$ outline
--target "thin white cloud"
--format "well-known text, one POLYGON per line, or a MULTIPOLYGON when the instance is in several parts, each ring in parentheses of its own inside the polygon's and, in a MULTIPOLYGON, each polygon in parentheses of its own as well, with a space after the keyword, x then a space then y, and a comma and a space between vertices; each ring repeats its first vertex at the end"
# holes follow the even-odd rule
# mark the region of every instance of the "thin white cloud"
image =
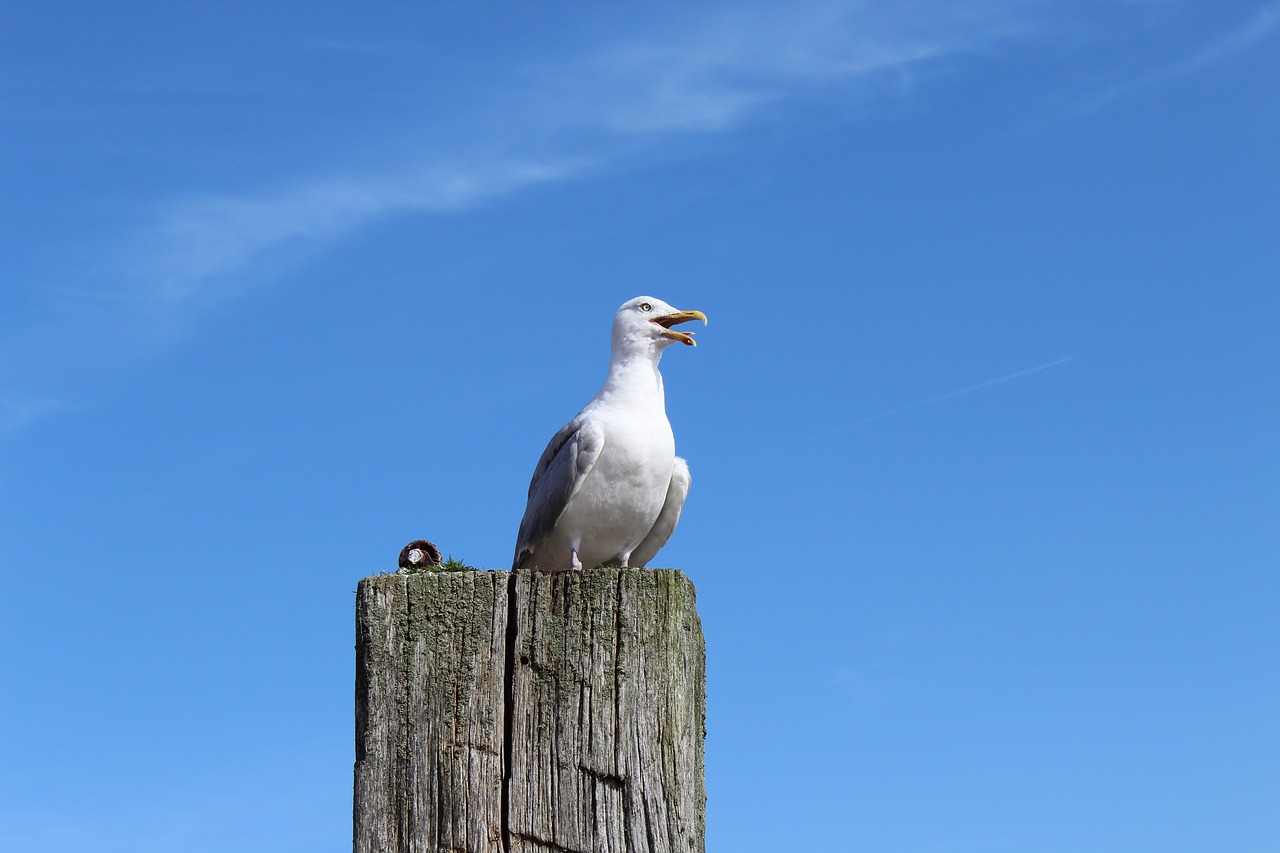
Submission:
POLYGON ((628 134, 706 133, 728 130, 762 117, 774 105, 821 95, 856 101, 876 92, 876 84, 905 81, 925 65, 985 47, 997 39, 1025 35, 1032 29, 1013 3, 952 4, 909 2, 891 6, 862 2, 825 2, 821 3, 756 5, 720 12, 663 39, 636 40, 612 48, 564 69, 554 95, 565 108, 612 131, 628 134))
MULTIPOLYGON (((685 11, 577 55, 511 70, 508 86, 491 86, 487 98, 444 120, 448 141, 438 133, 412 153, 365 170, 308 174, 254 193, 191 193, 165 204, 149 222, 101 252, 101 264, 75 280, 76 298, 58 328, 12 336, 2 349, 46 348, 50 358, 9 360, 7 385, 45 386, 53 368, 43 368, 40 380, 13 366, 18 363, 70 364, 79 358, 81 373, 103 368, 103 350, 125 364, 184 327, 210 301, 232 297, 270 277, 260 273, 274 253, 293 247, 321 247, 393 214, 458 212, 536 186, 596 175, 638 154, 663 157, 678 155, 681 138, 705 137, 784 118, 789 107, 807 103, 845 109, 909 94, 918 79, 967 54, 1032 32, 1027 0, 992 0, 961 4, 924 0, 889 3, 861 0, 811 0, 805 4, 732 4, 709 11, 685 11)), ((30 404, 0 415, 0 424, 26 425, 53 408, 30 404)), ((405 118, 404 139, 424 132, 421 116, 405 118)))
POLYGON ((141 296, 173 307, 202 292, 212 280, 250 264, 259 253, 296 240, 316 240, 338 236, 378 218, 405 211, 438 212, 462 209, 531 185, 561 179, 581 171, 587 165, 580 161, 495 160, 477 165, 459 165, 407 172, 394 178, 346 179, 319 178, 290 190, 253 198, 230 197, 184 200, 163 213, 157 223, 146 232, 141 268, 149 283, 141 296))
POLYGON ((1229 59, 1246 52, 1262 41, 1271 37, 1280 29, 1280 3, 1272 3, 1258 10, 1250 20, 1243 25, 1216 38, 1181 66, 1181 73, 1189 73, 1229 59))
POLYGON ((1140 92, 1201 71, 1244 54, 1280 32, 1280 3, 1271 3, 1259 9, 1250 19, 1240 26, 1216 36, 1188 58, 1114 84, 1104 88, 1067 114, 1066 118, 1073 119, 1089 115, 1140 92))
POLYGON ((819 2, 807 4, 741 6, 688 22, 685 28, 627 41, 534 74, 526 90, 507 97, 505 121, 476 125, 465 145, 486 155, 433 151, 388 173, 359 177, 312 176, 288 190, 256 196, 189 199, 174 203, 144 235, 141 271, 150 285, 142 296, 172 308, 205 291, 220 277, 247 266, 261 253, 295 241, 333 239, 386 215, 405 212, 441 212, 464 209, 537 184, 574 179, 609 162, 620 151, 655 146, 678 135, 721 133, 763 118, 772 107, 817 95, 855 101, 870 96, 877 81, 892 80, 899 86, 918 68, 1026 30, 1026 24, 1010 16, 1010 3, 970 4, 962 14, 942 3, 905 3, 888 13, 882 5, 863 2, 819 2))
POLYGON ((49 397, 23 399, 11 399, 0 400, 0 436, 15 432, 38 420, 53 414, 70 411, 75 407, 65 401, 49 397))
POLYGON ((1074 361, 1075 356, 1068 356, 971 385, 883 412, 866 419, 864 423, 895 415, 927 406, 986 389, 1012 381, 1074 361))

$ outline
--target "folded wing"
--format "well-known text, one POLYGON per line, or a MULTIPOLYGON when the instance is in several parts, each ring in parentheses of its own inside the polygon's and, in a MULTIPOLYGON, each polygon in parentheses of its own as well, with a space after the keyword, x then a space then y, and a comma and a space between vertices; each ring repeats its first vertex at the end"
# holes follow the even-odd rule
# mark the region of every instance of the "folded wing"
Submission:
POLYGON ((571 499, 577 492, 599 457, 605 441, 603 431, 579 416, 561 428, 551 440, 540 458, 530 483, 528 501, 518 534, 512 570, 519 569, 525 560, 552 531, 571 499))
POLYGON ((633 567, 644 567, 666 543, 672 534, 678 522, 691 482, 691 478, 687 462, 682 458, 676 457, 671 480, 664 504, 653 527, 642 542, 631 554, 628 564, 633 567))

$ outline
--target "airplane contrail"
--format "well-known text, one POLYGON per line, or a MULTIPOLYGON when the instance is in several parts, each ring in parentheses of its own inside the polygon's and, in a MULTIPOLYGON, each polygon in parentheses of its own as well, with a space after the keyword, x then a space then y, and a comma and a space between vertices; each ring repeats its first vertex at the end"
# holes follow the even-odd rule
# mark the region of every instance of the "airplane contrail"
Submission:
POLYGON ((1061 365, 1074 360, 1076 356, 1068 356, 1056 360, 995 378, 910 404, 883 412, 866 419, 864 422, 890 416, 939 402, 1014 380, 1061 365))

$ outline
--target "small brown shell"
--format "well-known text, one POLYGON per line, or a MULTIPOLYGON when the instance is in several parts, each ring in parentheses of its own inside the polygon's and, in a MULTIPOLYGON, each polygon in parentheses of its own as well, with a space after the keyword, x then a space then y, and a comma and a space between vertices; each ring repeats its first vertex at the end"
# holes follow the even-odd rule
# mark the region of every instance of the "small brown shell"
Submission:
POLYGON ((399 568, 405 570, 418 570, 443 563, 440 550, 432 543, 426 540, 414 540, 406 545, 399 554, 399 568))

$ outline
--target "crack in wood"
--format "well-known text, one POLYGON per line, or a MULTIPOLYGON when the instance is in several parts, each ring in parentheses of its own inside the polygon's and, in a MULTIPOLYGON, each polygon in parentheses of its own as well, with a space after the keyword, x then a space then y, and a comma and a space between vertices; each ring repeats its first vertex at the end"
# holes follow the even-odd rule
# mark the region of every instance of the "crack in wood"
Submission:
POLYGON ((521 832, 515 832, 512 837, 520 840, 530 842, 553 851, 553 853, 601 853, 601 851, 584 850, 563 846, 551 840, 540 837, 534 834, 521 832))
POLYGON ((597 770, 583 764, 579 764, 577 769, 587 776, 608 786, 617 790, 623 790, 627 783, 627 779, 621 776, 597 770))
POLYGON ((503 761, 500 796, 500 827, 504 853, 511 853, 510 808, 510 792, 512 775, 514 726, 514 678, 515 656, 518 637, 517 574, 512 571, 507 584, 507 609, 505 631, 505 651, 503 685, 504 701, 503 724, 503 761))

